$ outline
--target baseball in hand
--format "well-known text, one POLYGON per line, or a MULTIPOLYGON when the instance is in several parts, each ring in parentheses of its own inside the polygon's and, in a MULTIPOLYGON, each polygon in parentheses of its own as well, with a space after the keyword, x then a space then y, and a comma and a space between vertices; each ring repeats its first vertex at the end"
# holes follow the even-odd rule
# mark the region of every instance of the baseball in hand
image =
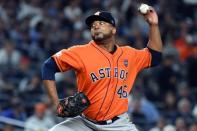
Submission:
POLYGON ((139 13, 146 14, 147 14, 148 10, 150 10, 150 9, 149 5, 145 4, 141 4, 139 8, 137 9, 141 12, 139 13))

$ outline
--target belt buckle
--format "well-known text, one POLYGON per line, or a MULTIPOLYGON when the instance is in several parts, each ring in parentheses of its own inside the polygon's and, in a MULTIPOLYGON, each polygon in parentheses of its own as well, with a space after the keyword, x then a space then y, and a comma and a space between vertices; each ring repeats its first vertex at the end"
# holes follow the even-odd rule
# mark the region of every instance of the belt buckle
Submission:
POLYGON ((106 124, 110 124, 113 123, 112 119, 108 120, 106 120, 106 124))
POLYGON ((120 118, 116 116, 114 118, 104 121, 98 122, 101 124, 102 124, 106 125, 111 124, 118 119, 120 118))
POLYGON ((88 118, 83 114, 81 116, 90 121, 96 124, 102 125, 106 125, 111 124, 115 121, 121 117, 119 117, 115 116, 114 118, 104 121, 95 121, 88 118))

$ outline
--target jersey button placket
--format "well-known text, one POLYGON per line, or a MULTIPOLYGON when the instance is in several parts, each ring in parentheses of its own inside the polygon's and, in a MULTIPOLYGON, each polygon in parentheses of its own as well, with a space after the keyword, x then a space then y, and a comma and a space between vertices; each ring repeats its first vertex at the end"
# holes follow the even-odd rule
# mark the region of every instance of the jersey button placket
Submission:
POLYGON ((112 55, 111 60, 111 66, 112 64, 111 71, 111 80, 110 85, 112 85, 113 87, 114 81, 114 59, 112 55))
POLYGON ((114 64, 114 60, 113 56, 110 57, 111 69, 110 75, 111 79, 110 82, 109 86, 110 84, 109 89, 111 91, 107 92, 109 93, 108 96, 110 96, 109 99, 109 101, 107 101, 106 106, 105 110, 106 108, 106 113, 103 119, 105 119, 105 118, 108 113, 109 105, 111 105, 111 103, 113 99, 114 89, 115 88, 114 85, 115 87, 114 83, 115 81, 113 80, 117 78, 114 77, 114 67, 115 69, 114 64))

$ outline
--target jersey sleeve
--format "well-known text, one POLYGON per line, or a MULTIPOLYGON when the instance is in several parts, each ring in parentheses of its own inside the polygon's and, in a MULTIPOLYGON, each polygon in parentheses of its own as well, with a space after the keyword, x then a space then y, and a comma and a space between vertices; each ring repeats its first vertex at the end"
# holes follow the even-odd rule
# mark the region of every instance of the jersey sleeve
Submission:
POLYGON ((136 49, 134 50, 135 54, 135 60, 137 68, 138 71, 143 70, 141 69, 147 68, 151 66, 151 62, 152 58, 151 54, 148 49, 149 48, 143 48, 145 49, 138 50, 136 49))
POLYGON ((81 60, 79 56, 76 52, 77 52, 76 50, 72 48, 67 48, 69 49, 64 49, 58 52, 51 57, 55 60, 55 61, 57 65, 61 72, 64 72, 71 69, 76 69, 74 70, 80 71, 82 69, 83 65, 81 60))

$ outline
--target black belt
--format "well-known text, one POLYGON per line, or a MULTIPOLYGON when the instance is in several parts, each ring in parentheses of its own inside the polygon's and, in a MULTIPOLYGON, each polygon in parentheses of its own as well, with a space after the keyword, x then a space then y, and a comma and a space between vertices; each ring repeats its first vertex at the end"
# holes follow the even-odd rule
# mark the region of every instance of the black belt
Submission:
POLYGON ((96 124, 103 125, 105 125, 110 124, 119 119, 119 117, 117 116, 113 117, 112 119, 104 121, 100 121, 96 122, 96 124))
POLYGON ((92 120, 93 123, 101 125, 105 125, 110 124, 119 119, 119 117, 117 116, 113 117, 112 119, 104 121, 100 121, 94 122, 92 120))

